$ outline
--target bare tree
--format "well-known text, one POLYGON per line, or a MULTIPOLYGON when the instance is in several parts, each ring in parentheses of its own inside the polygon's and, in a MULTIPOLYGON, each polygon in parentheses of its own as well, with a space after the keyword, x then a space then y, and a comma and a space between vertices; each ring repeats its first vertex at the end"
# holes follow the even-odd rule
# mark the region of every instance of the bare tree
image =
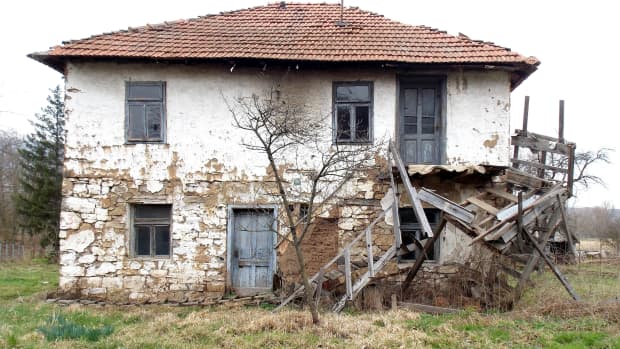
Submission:
MULTIPOLYGON (((573 182, 587 189, 593 185, 605 185, 604 180, 599 176, 591 172, 592 166, 598 164, 611 164, 610 154, 614 150, 607 148, 600 148, 593 151, 576 152, 574 162, 574 177, 573 182)), ((562 168, 568 168, 568 157, 551 154, 551 155, 546 162, 552 166, 562 168)), ((562 180, 566 180, 566 173, 558 172, 548 171, 547 176, 551 179, 562 180)), ((536 155, 540 157, 540 154, 536 155)))
POLYGON ((283 207, 281 219, 284 228, 277 234, 293 246, 298 264, 300 275, 304 288, 304 302, 310 308, 313 324, 319 324, 318 304, 313 301, 313 290, 310 284, 302 246, 304 240, 317 218, 326 214, 328 210, 347 196, 345 187, 355 176, 362 176, 376 166, 374 160, 380 144, 340 145, 332 141, 331 121, 325 116, 310 115, 304 106, 280 98, 279 90, 271 89, 264 98, 254 95, 247 97, 239 97, 227 102, 234 121, 234 126, 254 136, 244 140, 242 145, 248 149, 264 154, 268 161, 273 187, 266 191, 283 207), (300 215, 293 211, 294 203, 304 204, 307 213, 300 215))
POLYGON ((19 157, 18 150, 23 140, 14 133, 4 131, 0 131, 0 238, 11 239, 15 239, 18 233, 17 228, 15 203, 13 199, 18 189, 18 181, 19 157))

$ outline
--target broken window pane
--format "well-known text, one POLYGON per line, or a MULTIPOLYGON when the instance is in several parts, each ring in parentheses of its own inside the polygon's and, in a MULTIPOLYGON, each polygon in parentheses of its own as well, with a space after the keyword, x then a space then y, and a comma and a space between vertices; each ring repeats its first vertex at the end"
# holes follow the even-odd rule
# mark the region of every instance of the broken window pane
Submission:
POLYGON ((365 141, 369 140, 369 106, 357 106, 355 109, 355 119, 356 125, 355 132, 355 141, 365 141))
POLYGON ((155 229, 155 255, 170 255, 170 233, 169 226, 156 226, 155 229))
POLYGON ((351 119, 350 110, 350 105, 338 105, 337 108, 337 136, 336 136, 338 140, 351 140, 351 132, 350 117, 351 119))
POLYGON ((143 226, 135 225, 135 249, 136 255, 141 256, 150 256, 150 228, 147 226, 143 226))

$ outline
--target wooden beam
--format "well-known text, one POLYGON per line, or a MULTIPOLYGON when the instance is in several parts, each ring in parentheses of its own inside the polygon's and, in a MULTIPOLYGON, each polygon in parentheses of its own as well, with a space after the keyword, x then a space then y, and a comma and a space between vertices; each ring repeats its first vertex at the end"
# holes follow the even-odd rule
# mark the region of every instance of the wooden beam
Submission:
POLYGON ((436 208, 459 219, 468 224, 472 223, 475 217, 474 213, 451 201, 425 188, 421 188, 418 194, 419 199, 430 204, 436 208))
POLYGON ((418 197, 418 193, 411 183, 408 173, 404 164, 393 142, 391 140, 389 147, 398 169, 401 177, 401 179, 404 184, 412 205, 415 214, 419 224, 421 225, 422 230, 427 236, 431 237, 433 233, 427 218, 420 201, 418 197))
POLYGON ((566 236, 573 262, 577 256, 576 250, 575 249, 573 237, 568 225, 567 221, 567 217, 564 206, 565 202, 562 200, 560 195, 556 195, 561 216, 561 225, 566 236))
MULTIPOLYGON (((396 248, 399 248, 402 243, 402 236, 400 228, 399 205, 400 204, 399 193, 398 188, 395 181, 393 172, 390 168, 389 172, 390 174, 390 181, 393 194, 392 214, 393 226, 393 231, 396 248)), ((388 152, 388 163, 391 163, 391 152, 388 152)))
POLYGON ((567 184, 568 194, 569 192, 569 197, 571 197, 573 193, 574 177, 574 169, 575 157, 576 145, 572 143, 568 145, 569 147, 568 162, 567 184))
POLYGON ((505 174, 504 178, 506 182, 507 182, 534 189, 539 189, 550 183, 549 181, 545 180, 533 175, 528 174, 524 172, 518 171, 509 168, 505 170, 505 174))
POLYGON ((523 127, 522 129, 527 137, 528 123, 529 107, 530 97, 531 96, 525 96, 524 105, 523 124, 522 122, 523 127))
POLYGON ((459 312, 460 310, 456 309, 427 305, 415 303, 403 302, 398 302, 398 306, 418 312, 421 312, 431 314, 450 314, 459 312))
POLYGON ((475 197, 471 197, 467 199, 468 202, 474 205, 495 216, 499 211, 498 209, 487 203, 482 200, 475 197))
POLYGON ((557 268, 549 258, 544 252, 542 248, 540 247, 538 243, 530 233, 526 230, 523 230, 524 234, 530 241, 535 248, 543 259, 553 272, 554 274, 563 285, 567 291, 575 301, 580 301, 580 298, 574 290, 568 281, 557 268))
POLYGON ((352 299, 352 293, 351 268, 350 251, 349 247, 344 250, 344 259, 345 279, 346 291, 346 295, 348 299, 352 299))
POLYGON ((558 139, 560 143, 564 143, 565 142, 564 135, 564 100, 560 100, 559 105, 559 122, 558 135, 558 139))
POLYGON ((517 203, 518 201, 517 197, 505 191, 496 189, 497 188, 485 188, 485 191, 495 196, 503 198, 514 203, 517 203))
POLYGON ((568 169, 566 169, 549 165, 539 163, 525 160, 516 159, 512 158, 511 160, 512 162, 539 169, 543 169, 557 172, 562 173, 568 173, 568 169))
POLYGON ((554 141, 535 137, 532 133, 529 133, 527 137, 516 135, 511 137, 511 143, 513 146, 526 147, 531 149, 536 152, 543 151, 565 155, 568 155, 568 146, 563 143, 559 143, 557 139, 554 141))
POLYGON ((418 254, 414 265, 408 273, 401 287, 403 290, 407 289, 410 285, 412 281, 421 267, 423 262, 428 254, 428 253, 433 246, 435 242, 439 237, 445 226, 447 222, 445 218, 442 218, 441 222, 437 227, 435 233, 432 237, 427 240, 422 253, 418 254))

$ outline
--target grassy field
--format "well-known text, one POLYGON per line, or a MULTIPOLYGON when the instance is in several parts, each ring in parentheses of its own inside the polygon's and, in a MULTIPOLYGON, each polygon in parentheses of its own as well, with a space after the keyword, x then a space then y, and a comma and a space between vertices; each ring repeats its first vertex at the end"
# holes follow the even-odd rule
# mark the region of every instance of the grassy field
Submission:
POLYGON ((45 291, 54 289, 57 284, 57 266, 34 262, 27 264, 0 264, 0 347, 19 348, 425 348, 620 348, 620 305, 614 299, 620 296, 620 263, 602 264, 598 263, 584 264, 564 268, 565 273, 585 302, 576 305, 549 272, 534 277, 536 288, 530 288, 516 309, 508 313, 480 313, 465 311, 455 314, 436 316, 405 311, 389 311, 377 313, 361 313, 350 310, 339 315, 323 313, 321 326, 310 326, 308 313, 296 310, 288 310, 273 314, 268 306, 236 308, 209 308, 153 306, 129 307, 113 306, 98 307, 75 305, 64 307, 43 302, 45 291))

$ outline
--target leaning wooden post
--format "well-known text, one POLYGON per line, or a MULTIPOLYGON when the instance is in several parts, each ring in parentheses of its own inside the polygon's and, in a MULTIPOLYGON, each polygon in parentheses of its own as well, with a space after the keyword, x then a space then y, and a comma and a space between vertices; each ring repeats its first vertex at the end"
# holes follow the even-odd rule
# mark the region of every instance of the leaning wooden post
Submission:
POLYGON ((560 143, 565 143, 564 134, 564 100, 560 100, 559 105, 559 122, 558 135, 558 139, 560 143))
MULTIPOLYGON (((528 119, 529 109, 529 96, 525 96, 524 106, 523 123, 522 129, 521 131, 523 136, 527 136, 528 119)), ((513 159, 518 160, 519 154, 519 146, 515 145, 514 146, 513 155, 513 159)), ((513 162, 513 167, 518 169, 519 165, 515 162, 513 162)))
POLYGON ((569 196, 570 197, 572 197, 573 193, 574 177, 574 169, 575 155, 576 145, 573 143, 571 143, 567 145, 569 150, 568 159, 567 188, 569 196))
POLYGON ((446 225, 447 221, 445 218, 442 218, 440 223, 437 227, 433 236, 428 239, 423 249, 422 253, 417 256, 416 260, 414 265, 408 273, 405 280, 402 285, 403 290, 407 289, 410 285, 415 276, 421 267, 428 253, 440 235, 446 225))
POLYGON ((534 238, 528 231, 524 229, 525 236, 531 241, 532 244, 539 253, 549 267, 571 296, 575 301, 580 301, 580 298, 574 290, 570 284, 553 263, 545 253, 538 243, 534 238))

